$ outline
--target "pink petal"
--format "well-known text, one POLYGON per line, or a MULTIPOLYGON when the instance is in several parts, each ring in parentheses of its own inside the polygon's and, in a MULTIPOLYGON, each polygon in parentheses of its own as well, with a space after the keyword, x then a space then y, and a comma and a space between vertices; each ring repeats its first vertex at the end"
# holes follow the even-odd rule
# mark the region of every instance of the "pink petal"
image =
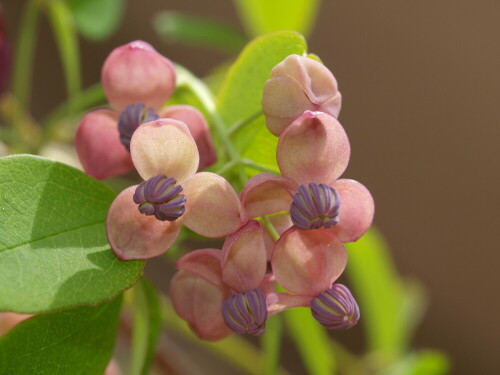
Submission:
POLYGON ((252 220, 235 233, 229 236, 224 243, 222 251, 222 276, 225 283, 230 287, 239 292, 243 292, 257 288, 262 281, 265 275, 267 267, 267 255, 264 229, 259 222, 252 220))
POLYGON ((330 115, 320 112, 313 112, 307 111, 298 119, 287 127, 280 137, 277 150, 277 161, 282 175, 294 181, 298 184, 307 184, 311 182, 331 184, 343 173, 348 164, 350 153, 350 145, 346 134, 340 123, 330 115))
POLYGON ((299 117, 306 110, 314 110, 315 106, 304 93, 303 89, 298 85, 297 81, 288 77, 276 76, 278 77, 272 77, 265 83, 262 101, 262 105, 264 113, 266 117, 266 124, 270 132, 278 137, 287 126, 299 117))
POLYGON ((175 242, 181 228, 181 220, 171 221, 162 221, 158 220, 153 216, 148 216, 141 214, 133 200, 133 195, 137 186, 132 186, 122 191, 115 199, 112 203, 109 209, 106 224, 108 240, 113 250, 118 257, 123 260, 136 259, 146 259, 160 255, 168 250, 175 242))
POLYGON ((249 217, 258 217, 275 213, 281 211, 289 210, 293 195, 297 190, 297 184, 290 180, 268 173, 260 173, 249 180, 245 186, 241 193, 241 201, 249 217))
POLYGON ((195 142, 185 124, 179 121, 171 119, 160 119, 140 125, 134 133, 132 137, 130 146, 132 159, 137 170, 141 177, 146 180, 158 174, 164 174, 168 177, 173 177, 180 183, 195 173, 198 168, 199 158, 198 151, 195 142))
POLYGON ((352 242, 358 239, 368 230, 372 223, 374 215, 374 201, 370 193, 366 187, 357 181, 348 179, 339 179, 331 186, 336 189, 340 197, 341 201, 339 219, 339 223, 330 229, 343 242, 352 242))
POLYGON ((247 222, 247 218, 238 196, 229 182, 222 177, 216 174, 208 172, 200 172, 183 182, 184 193, 187 199, 186 206, 186 211, 183 216, 185 225, 197 233, 206 237, 222 237, 234 232, 247 222))
POLYGON ((124 174, 134 169, 130 154, 121 143, 119 138, 118 123, 118 113, 108 109, 99 109, 88 113, 84 116, 79 125, 75 137, 75 145, 78 156, 84 169, 87 174, 97 179, 104 179, 124 174))
POLYGON ((162 118, 170 118, 184 122, 187 126, 196 143, 199 152, 200 158, 199 166, 198 170, 201 170, 213 164, 217 161, 217 157, 208 125, 202 114, 194 107, 187 105, 176 105, 166 107, 159 111, 159 116, 162 118))
POLYGON ((134 41, 113 50, 107 58, 102 68, 101 79, 106 96, 113 107, 120 111, 130 104, 143 103, 148 107, 159 108, 170 98, 176 86, 176 75, 175 70, 171 62, 160 54, 148 43, 141 41, 134 41))
POLYGON ((305 295, 294 295, 286 293, 273 293, 267 295, 266 298, 268 306, 268 310, 269 316, 271 316, 291 308, 298 307, 310 307, 311 296, 305 295))
POLYGON ((198 249, 190 252, 181 257, 176 264, 177 269, 186 271, 203 278, 207 281, 223 289, 225 285, 222 280, 222 271, 221 264, 222 254, 221 250, 215 249, 198 249))
POLYGON ((186 271, 179 271, 171 280, 169 293, 174 307, 178 315, 189 323, 190 327, 200 339, 209 340, 219 340, 229 335, 233 332, 228 328, 223 320, 221 310, 224 299, 228 297, 228 293, 202 278, 186 271))
POLYGON ((301 230, 294 227, 283 234, 276 244, 271 260, 273 272, 278 282, 285 288, 294 294, 315 296, 328 288, 342 274, 347 262, 347 255, 344 247, 333 233, 325 229, 301 230))

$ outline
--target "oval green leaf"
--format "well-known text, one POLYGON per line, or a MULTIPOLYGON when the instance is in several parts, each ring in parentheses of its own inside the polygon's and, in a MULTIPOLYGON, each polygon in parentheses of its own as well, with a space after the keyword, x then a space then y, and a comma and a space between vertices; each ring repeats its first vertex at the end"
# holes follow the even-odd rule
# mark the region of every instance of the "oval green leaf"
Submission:
POLYGON ((121 303, 121 297, 115 300, 95 307, 81 307, 34 317, 22 322, 0 339, 0 374, 72 375, 77 374, 103 374, 113 352, 121 303))
POLYGON ((242 19, 247 30, 252 35, 257 35, 280 30, 293 30, 301 33, 305 35, 309 34, 314 22, 317 11, 320 4, 320 0, 254 0, 250 1, 246 0, 234 0, 237 9, 242 19))
POLYGON ((69 0, 68 4, 74 16, 78 28, 81 34, 88 39, 98 41, 103 40, 110 36, 118 27, 124 13, 125 0, 69 0))
POLYGON ((107 210, 115 195, 107 186, 66 165, 43 158, 23 155, 0 158, 0 286, 0 311, 11 311, 21 313, 36 313, 85 304, 95 304, 112 298, 135 283, 142 273, 144 261, 120 261, 111 250, 108 244, 105 231, 105 222, 107 210))

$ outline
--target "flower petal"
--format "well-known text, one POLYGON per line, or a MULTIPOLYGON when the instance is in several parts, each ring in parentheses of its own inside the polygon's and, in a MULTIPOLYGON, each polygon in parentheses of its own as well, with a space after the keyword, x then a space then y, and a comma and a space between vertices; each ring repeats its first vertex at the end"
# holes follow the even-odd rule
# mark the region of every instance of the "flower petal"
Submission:
POLYGON ((213 164, 217 161, 217 157, 208 125, 202 114, 194 107, 187 105, 174 105, 163 108, 159 113, 160 118, 170 118, 184 122, 187 126, 196 143, 199 152, 200 160, 198 170, 201 170, 213 164))
POLYGON ((292 181, 270 173, 260 173, 249 180, 245 186, 241 193, 241 201, 249 217, 253 218, 271 214, 281 211, 289 211, 293 195, 297 189, 297 184, 292 181))
POLYGON ((106 109, 100 109, 89 112, 85 115, 79 125, 75 137, 75 145, 78 156, 84 169, 87 174, 97 179, 104 179, 124 174, 134 169, 130 154, 120 142, 120 136, 117 125, 118 121, 118 113, 112 110, 106 109))
POLYGON ((258 288, 265 275, 267 267, 267 255, 264 229, 259 222, 252 220, 235 233, 229 236, 224 243, 222 251, 222 277, 225 283, 230 287, 239 292, 243 292, 258 288))
POLYGON ((194 140, 185 124, 179 121, 172 119, 160 119, 140 125, 134 133, 131 139, 130 148, 133 162, 138 172, 144 180, 146 180, 158 174, 165 174, 166 176, 175 178, 180 183, 195 173, 198 168, 199 158, 198 151, 194 140))
POLYGON ((296 294, 314 296, 328 288, 342 274, 347 262, 347 255, 344 247, 332 232, 324 229, 302 230, 293 227, 283 234, 278 241, 274 249, 271 261, 273 272, 278 282, 286 289, 296 294))
POLYGON ((203 278, 186 271, 179 271, 173 278, 170 284, 170 295, 174 308, 179 316, 186 320, 189 323, 190 327, 199 338, 207 340, 219 340, 229 335, 233 332, 228 328, 223 320, 221 310, 223 301, 228 297, 228 293, 203 278))
POLYGON ((298 85, 297 81, 287 76, 278 76, 269 78, 264 87, 262 101, 262 105, 266 119, 266 124, 270 132, 278 137, 287 126, 299 117, 306 110, 314 110, 315 106, 304 93, 303 88, 298 85))
POLYGON ((314 112, 306 111, 301 117, 287 127, 280 137, 277 150, 277 161, 283 176, 293 180, 298 184, 307 184, 311 182, 331 184, 343 173, 348 164, 350 153, 350 145, 346 134, 340 123, 330 115, 320 112, 314 112))
POLYGON ((106 96, 113 107, 122 111, 128 104, 143 103, 148 107, 159 108, 167 101, 174 91, 176 84, 176 74, 172 63, 166 58, 161 55, 148 43, 138 40, 116 48, 108 56, 102 68, 101 78, 106 96))
POLYGON ((176 264, 176 269, 187 271, 198 276, 203 278, 207 281, 221 288, 224 288, 224 284, 222 280, 222 273, 221 262, 222 254, 221 250, 215 249, 198 249, 190 252, 182 256, 176 264))
POLYGON ((183 182, 184 193, 187 199, 186 206, 186 211, 183 216, 185 225, 197 233, 206 237, 222 237, 234 232, 240 228, 248 220, 237 194, 229 182, 222 177, 216 174, 208 172, 200 172, 183 182))
POLYGON ((148 216, 141 214, 133 200, 133 195, 137 186, 133 186, 126 189, 119 194, 112 203, 109 209, 106 224, 108 240, 113 250, 118 257, 123 260, 136 259, 146 259, 160 255, 169 249, 175 242, 181 228, 181 220, 171 221, 159 221, 153 216, 148 216))
POLYGON ((268 217, 277 233, 280 235, 293 226, 293 223, 289 212, 282 212, 284 213, 279 213, 268 217))
POLYGON ((370 193, 366 187, 357 181, 348 179, 339 179, 331 186, 336 190, 340 197, 341 201, 339 219, 339 223, 330 229, 343 242, 350 242, 358 239, 368 230, 372 223, 374 215, 374 201, 370 193))

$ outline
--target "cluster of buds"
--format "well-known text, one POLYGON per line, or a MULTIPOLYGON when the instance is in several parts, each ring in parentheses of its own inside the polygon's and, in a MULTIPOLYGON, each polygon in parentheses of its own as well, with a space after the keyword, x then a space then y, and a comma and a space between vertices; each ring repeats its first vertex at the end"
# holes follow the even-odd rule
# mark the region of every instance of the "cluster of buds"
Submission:
POLYGON ((107 178, 135 169, 144 181, 121 192, 111 204, 106 222, 108 241, 119 259, 147 259, 164 253, 174 244, 183 225, 202 236, 225 239, 222 249, 198 249, 185 254, 176 264, 178 271, 170 285, 170 295, 175 309, 201 339, 218 340, 234 332, 258 335, 264 333, 266 318, 289 308, 301 306, 310 307, 314 317, 327 328, 346 329, 356 324, 359 318, 359 308, 346 286, 335 283, 346 267, 347 255, 343 243, 358 240, 371 225, 375 205, 369 191, 361 184, 353 180, 339 178, 346 168, 350 157, 350 145, 345 131, 337 120, 341 97, 334 77, 324 65, 307 57, 291 55, 274 68, 264 90, 262 103, 267 125, 271 133, 279 137, 276 157, 281 175, 261 173, 248 180, 240 194, 222 176, 201 170, 215 161, 215 154, 206 122, 198 111, 188 106, 162 107, 175 89, 175 72, 170 62, 145 42, 132 42, 113 51, 104 64, 102 78, 104 90, 113 109, 100 109, 86 114, 76 134, 76 146, 81 161, 87 173, 97 178, 107 178), (287 291, 277 293, 278 284, 287 291))

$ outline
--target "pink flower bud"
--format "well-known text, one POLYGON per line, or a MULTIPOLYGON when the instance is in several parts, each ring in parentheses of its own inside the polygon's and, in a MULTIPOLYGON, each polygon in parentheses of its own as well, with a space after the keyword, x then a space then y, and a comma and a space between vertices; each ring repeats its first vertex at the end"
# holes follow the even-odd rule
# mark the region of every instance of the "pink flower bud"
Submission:
POLYGON ((290 55, 275 67, 271 73, 271 77, 265 84, 262 101, 262 105, 266 120, 267 127, 274 135, 279 136, 287 126, 308 110, 325 112, 336 118, 340 112, 341 100, 341 95, 337 88, 337 82, 333 75, 324 65, 317 61, 304 56, 290 55))
POLYGON ((166 107, 159 111, 160 118, 171 118, 185 123, 196 143, 200 158, 199 166, 198 170, 201 170, 213 164, 217 161, 217 157, 207 122, 201 113, 194 107, 187 105, 176 105, 166 107))
POLYGON ((99 109, 86 114, 79 124, 75 137, 75 146, 80 161, 86 173, 97 179, 103 179, 120 175, 128 172, 134 169, 130 154, 120 141, 120 136, 117 125, 118 119, 118 113, 108 109, 99 109))
POLYGON ((121 111, 129 104, 138 103, 144 103, 146 107, 159 108, 167 101, 174 91, 176 84, 175 70, 171 62, 160 54, 148 43, 141 41, 135 41, 114 49, 107 58, 103 66, 101 76, 103 87, 108 100, 113 107, 121 111))

